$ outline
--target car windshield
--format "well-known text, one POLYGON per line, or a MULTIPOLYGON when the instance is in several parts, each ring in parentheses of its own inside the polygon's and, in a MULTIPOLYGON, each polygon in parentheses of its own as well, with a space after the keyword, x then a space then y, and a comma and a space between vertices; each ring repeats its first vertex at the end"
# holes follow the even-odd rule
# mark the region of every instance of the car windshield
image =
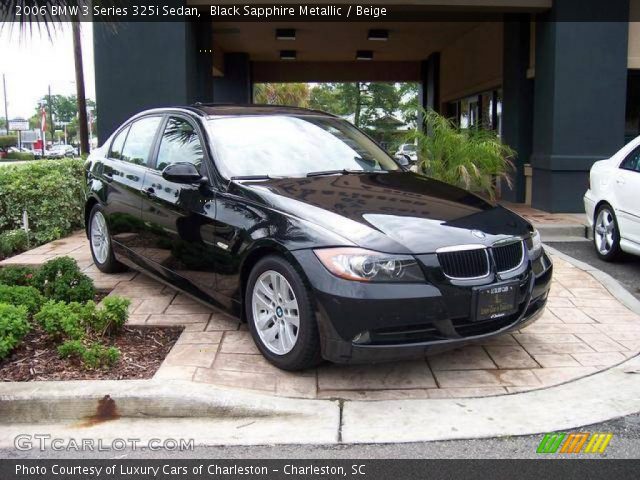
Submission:
POLYGON ((403 151, 410 152, 416 152, 416 146, 412 144, 407 144, 403 146, 403 151))
POLYGON ((212 140, 218 167, 226 178, 252 176, 299 177, 315 173, 382 172, 400 170, 399 166, 374 142, 346 121, 332 117, 305 115, 296 116, 285 115, 233 116, 210 119, 208 129, 212 140))

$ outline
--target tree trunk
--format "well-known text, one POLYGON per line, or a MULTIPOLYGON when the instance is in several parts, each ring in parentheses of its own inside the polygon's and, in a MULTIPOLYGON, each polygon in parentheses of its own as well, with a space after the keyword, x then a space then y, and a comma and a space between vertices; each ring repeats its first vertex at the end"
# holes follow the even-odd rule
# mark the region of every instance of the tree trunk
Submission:
POLYGON ((73 41, 76 81, 79 128, 80 146, 80 154, 89 154, 89 141, 87 115, 87 110, 85 94, 84 78, 82 56, 80 29, 80 21, 72 21, 73 41))

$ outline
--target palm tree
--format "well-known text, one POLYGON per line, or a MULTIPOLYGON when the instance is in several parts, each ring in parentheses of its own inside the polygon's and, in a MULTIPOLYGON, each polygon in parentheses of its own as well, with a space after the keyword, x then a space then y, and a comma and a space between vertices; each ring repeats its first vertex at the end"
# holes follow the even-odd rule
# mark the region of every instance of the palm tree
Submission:
POLYGON ((466 189, 483 193, 494 199, 496 195, 497 180, 503 180, 511 187, 510 171, 514 168, 511 160, 516 154, 514 150, 500 141, 495 132, 481 128, 473 128, 463 129, 456 126, 453 122, 434 111, 422 112, 424 128, 411 133, 409 139, 417 144, 418 156, 418 171, 423 174, 466 189))
MULTIPOLYGON (((71 22, 72 26, 74 56, 79 122, 80 149, 82 154, 89 153, 89 143, 87 123, 87 109, 84 82, 84 76, 80 32, 79 13, 83 8, 91 8, 91 2, 86 0, 4 0, 0 6, 0 18, 3 22, 7 20, 15 21, 17 11, 30 13, 26 15, 21 14, 17 21, 22 32, 32 34, 35 28, 39 31, 43 30, 49 35, 58 28, 62 28, 63 22, 71 22), (52 5, 65 9, 67 13, 54 15, 51 9, 52 5)), ((103 0, 96 3, 106 6, 117 3, 119 0, 103 0)))

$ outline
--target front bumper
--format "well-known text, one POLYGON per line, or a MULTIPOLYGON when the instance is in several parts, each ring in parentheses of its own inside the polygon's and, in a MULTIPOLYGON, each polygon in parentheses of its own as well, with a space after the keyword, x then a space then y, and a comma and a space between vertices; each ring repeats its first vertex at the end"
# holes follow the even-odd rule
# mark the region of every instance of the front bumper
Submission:
POLYGON ((586 216, 589 224, 589 229, 593 229, 596 202, 592 197, 590 190, 588 190, 585 195, 583 199, 584 203, 586 216))
POLYGON ((292 252, 303 269, 312 289, 321 336, 323 358, 336 363, 372 363, 419 357, 427 353, 447 350, 485 338, 522 328, 536 319, 543 312, 551 282, 552 264, 545 252, 535 261, 527 260, 520 270, 514 272, 507 278, 490 277, 479 283, 450 281, 443 276, 436 264, 435 255, 422 255, 417 257, 425 269, 427 284, 372 284, 343 280, 329 273, 310 249, 292 252), (473 320, 473 287, 491 285, 503 281, 518 282, 517 313, 497 319, 480 321, 473 320))

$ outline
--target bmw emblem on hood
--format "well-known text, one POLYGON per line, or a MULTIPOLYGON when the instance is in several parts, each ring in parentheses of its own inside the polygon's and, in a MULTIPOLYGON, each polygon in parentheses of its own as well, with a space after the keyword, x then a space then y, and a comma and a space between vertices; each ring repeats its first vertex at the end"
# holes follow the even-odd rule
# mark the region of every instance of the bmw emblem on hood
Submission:
POLYGON ((477 230, 473 230, 472 229, 471 234, 477 238, 484 238, 487 236, 481 231, 477 230))

